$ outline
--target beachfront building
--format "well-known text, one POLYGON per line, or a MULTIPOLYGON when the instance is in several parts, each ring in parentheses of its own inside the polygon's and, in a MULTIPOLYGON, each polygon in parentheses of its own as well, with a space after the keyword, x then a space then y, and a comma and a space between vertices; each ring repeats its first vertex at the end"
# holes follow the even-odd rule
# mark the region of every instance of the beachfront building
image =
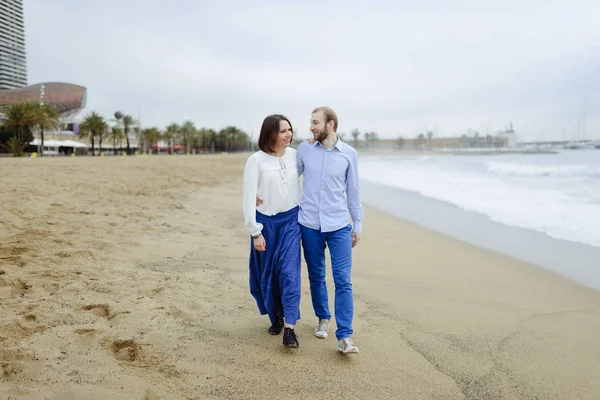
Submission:
MULTIPOLYGON (((58 110, 60 127, 58 131, 49 131, 45 132, 45 139, 50 140, 73 140, 78 133, 78 126, 76 122, 76 118, 86 104, 86 95, 87 89, 82 86, 58 82, 46 82, 27 86, 9 90, 0 90, 0 110, 11 105, 27 102, 38 102, 52 105, 58 110)), ((48 156, 54 154, 54 151, 46 144, 48 156)), ((41 139, 38 131, 33 132, 35 139, 41 139)))
POLYGON ((47 82, 18 88, 10 90, 0 90, 0 109, 15 104, 27 102, 36 102, 50 104, 56 108, 62 119, 68 120, 74 116, 86 106, 86 87, 66 83, 54 82, 47 82))
MULTIPOLYGON (((86 105, 86 88, 82 86, 60 82, 45 82, 28 86, 25 44, 25 29, 22 0, 0 0, 0 120, 3 116, 3 109, 12 105, 27 102, 49 104, 55 107, 59 113, 60 129, 54 132, 45 132, 45 138, 49 140, 62 140, 65 136, 67 140, 72 140, 78 134, 77 116, 86 105)), ((34 132, 34 137, 39 140, 39 132, 34 132)), ((49 147, 48 154, 54 153, 49 147)))
POLYGON ((22 87, 27 85, 27 75, 25 41, 25 35, 22 0, 2 0, 0 3, 0 90, 8 90, 22 87))
POLYGON ((496 135, 499 137, 505 139, 506 142, 508 147, 516 147, 517 145, 517 138, 516 134, 513 129, 508 129, 508 130, 500 132, 496 135))

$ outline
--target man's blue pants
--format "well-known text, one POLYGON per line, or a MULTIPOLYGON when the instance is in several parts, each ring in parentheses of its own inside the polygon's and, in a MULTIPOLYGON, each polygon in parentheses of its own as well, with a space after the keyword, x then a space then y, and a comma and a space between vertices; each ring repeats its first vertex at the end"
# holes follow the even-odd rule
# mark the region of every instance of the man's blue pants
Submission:
POLYGON ((345 227, 333 232, 322 232, 301 225, 303 250, 307 265, 313 306, 316 316, 320 319, 332 319, 328 303, 328 296, 325 278, 326 274, 326 267, 325 248, 329 247, 335 291, 334 309, 337 327, 336 336, 338 340, 351 336, 353 332, 352 323, 354 311, 351 279, 350 275, 352 263, 352 228, 350 224, 345 227))

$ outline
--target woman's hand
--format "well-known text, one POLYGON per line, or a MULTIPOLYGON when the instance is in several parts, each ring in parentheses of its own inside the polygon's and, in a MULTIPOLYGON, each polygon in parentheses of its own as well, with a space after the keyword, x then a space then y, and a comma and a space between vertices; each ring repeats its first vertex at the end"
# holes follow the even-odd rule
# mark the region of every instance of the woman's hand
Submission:
POLYGON ((266 251, 266 242, 263 235, 262 234, 256 238, 254 238, 254 246, 255 250, 260 251, 266 251))

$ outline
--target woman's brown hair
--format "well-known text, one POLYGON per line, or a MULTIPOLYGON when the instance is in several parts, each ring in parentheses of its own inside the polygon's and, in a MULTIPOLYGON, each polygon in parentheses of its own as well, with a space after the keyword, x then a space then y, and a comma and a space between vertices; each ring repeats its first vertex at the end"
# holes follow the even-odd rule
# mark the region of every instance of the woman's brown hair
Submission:
POLYGON ((291 122, 285 116, 278 114, 274 114, 266 117, 262 124, 260 133, 258 141, 258 147, 263 151, 267 153, 273 153, 274 151, 273 146, 279 133, 280 129, 280 121, 287 121, 292 129, 292 140, 293 138, 293 130, 291 122))

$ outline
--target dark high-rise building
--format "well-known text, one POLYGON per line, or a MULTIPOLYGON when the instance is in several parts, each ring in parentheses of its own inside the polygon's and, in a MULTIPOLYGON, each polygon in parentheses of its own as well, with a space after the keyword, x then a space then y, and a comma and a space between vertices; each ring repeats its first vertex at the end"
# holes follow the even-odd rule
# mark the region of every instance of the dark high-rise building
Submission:
POLYGON ((25 33, 23 13, 23 4, 22 0, 0 0, 0 90, 5 89, 13 89, 22 87, 27 85, 27 72, 25 42, 25 33))

